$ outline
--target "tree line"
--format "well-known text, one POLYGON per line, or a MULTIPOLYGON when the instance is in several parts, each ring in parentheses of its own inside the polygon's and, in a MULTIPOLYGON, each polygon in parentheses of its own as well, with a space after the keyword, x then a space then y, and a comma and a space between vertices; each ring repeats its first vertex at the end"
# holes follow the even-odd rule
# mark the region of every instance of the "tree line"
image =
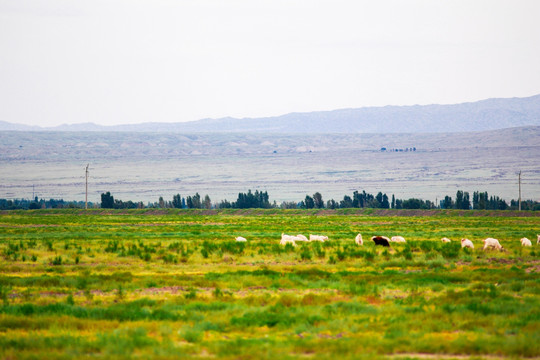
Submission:
MULTIPOLYGON (((309 209, 371 208, 394 209, 437 209, 514 210, 518 209, 518 200, 511 200, 510 204, 497 196, 488 196, 487 192, 474 192, 471 200, 469 192, 458 190, 454 198, 447 196, 437 204, 429 200, 424 200, 416 198, 402 199, 396 199, 394 194, 389 198, 387 194, 379 192, 375 195, 362 191, 354 191, 352 196, 346 195, 340 200, 329 199, 325 202, 321 193, 316 191, 312 196, 306 195, 304 199, 298 202, 282 202, 279 206, 275 201, 271 203, 267 191, 249 191, 245 193, 239 193, 236 201, 221 200, 218 204, 213 204, 208 194, 203 197, 197 193, 192 196, 183 197, 179 194, 174 195, 171 201, 165 201, 161 196, 158 202, 150 203, 145 207, 154 208, 205 209, 216 209, 234 208, 238 209, 255 208, 309 209)), ((111 201, 111 196, 108 192, 104 198, 109 200, 104 204, 102 195, 102 208, 129 208, 121 205, 131 204, 133 208, 139 207, 130 202, 124 203, 117 200, 111 201)), ((540 210, 540 203, 532 200, 526 200, 521 203, 522 210, 531 210, 536 211, 540 210)))
MULTIPOLYGON (((60 208, 85 208, 85 201, 66 201, 62 199, 51 199, 47 200, 36 197, 33 199, 0 199, 0 210, 26 210, 60 208)), ((93 207, 95 205, 89 202, 89 207, 93 207)))
MULTIPOLYGON (((473 193, 472 202, 468 192, 457 191, 455 201, 447 195, 441 203, 441 208, 446 209, 467 209, 490 210, 498 210, 517 209, 519 205, 517 200, 512 200, 510 205, 504 200, 496 196, 489 196, 487 192, 479 192, 477 191, 473 193)), ((534 208, 534 203, 537 203, 530 200, 528 201, 522 202, 522 209, 527 210, 539 210, 534 208)))
MULTIPOLYGON (((254 191, 248 190, 248 193, 239 193, 236 201, 232 202, 224 200, 217 204, 213 204, 208 194, 203 197, 198 193, 192 196, 183 197, 179 194, 173 195, 172 201, 166 201, 161 196, 157 202, 147 204, 146 208, 167 208, 190 209, 234 208, 242 209, 247 208, 270 208, 277 207, 276 203, 272 204, 269 201, 269 194, 265 191, 254 191)), ((140 207, 141 203, 136 204, 132 202, 123 202, 116 199, 109 192, 101 194, 101 208, 113 208, 117 209, 130 208, 135 208, 140 207)))
MULTIPOLYGON (((202 196, 198 193, 184 197, 176 193, 171 200, 166 200, 160 196, 157 202, 145 204, 141 202, 125 201, 117 199, 109 192, 101 193, 101 203, 87 203, 90 208, 130 209, 155 208, 202 209, 222 209, 271 208, 294 209, 318 209, 365 208, 400 209, 434 209, 517 210, 519 205, 517 200, 512 199, 509 203, 497 196, 490 195, 486 192, 474 191, 471 197, 469 192, 458 190, 454 198, 446 196, 437 204, 429 200, 424 200, 416 198, 402 199, 396 199, 393 194, 390 199, 387 194, 379 192, 375 195, 365 192, 354 191, 351 195, 345 195, 339 200, 332 199, 325 201, 321 193, 317 192, 312 195, 306 195, 304 200, 284 202, 278 205, 275 201, 271 202, 267 191, 249 191, 245 193, 239 193, 235 201, 222 200, 218 203, 213 203, 208 195, 202 196)), ((26 199, 12 200, 0 199, 0 210, 60 208, 84 208, 86 204, 82 201, 68 201, 51 199, 47 200, 36 197, 32 200, 26 199)), ((540 211, 540 202, 531 200, 521 201, 521 210, 540 211)))

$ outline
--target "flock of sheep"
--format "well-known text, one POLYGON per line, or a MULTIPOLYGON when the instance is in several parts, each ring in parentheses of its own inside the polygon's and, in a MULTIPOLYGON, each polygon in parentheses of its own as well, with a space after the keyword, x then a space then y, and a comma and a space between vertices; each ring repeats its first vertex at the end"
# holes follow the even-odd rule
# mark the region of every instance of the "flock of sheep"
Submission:
MULTIPOLYGON (((483 250, 490 249, 488 248, 493 248, 500 251, 505 251, 505 250, 500 243, 498 239, 492 238, 487 238, 483 240, 484 247, 483 245, 483 250)), ((466 239, 461 239, 461 244, 462 248, 469 248, 474 249, 474 246, 471 240, 464 238, 466 239)), ((528 238, 524 237, 520 239, 521 246, 528 247, 532 246, 532 242, 528 238)), ((444 242, 450 242, 450 239, 446 238, 440 239, 444 242)), ((537 244, 540 244, 540 235, 537 235, 537 244)))
MULTIPOLYGON (((282 233, 280 244, 283 245, 290 244, 295 247, 297 246, 296 242, 303 242, 318 241, 323 242, 328 240, 328 236, 310 234, 308 238, 301 234, 295 236, 282 233)), ((391 242, 402 243, 406 242, 405 238, 401 236, 394 236, 390 238, 383 236, 374 236, 370 239, 377 245, 389 247, 391 242)), ((497 250, 504 251, 504 249, 497 238, 487 238, 482 241, 484 245, 483 250, 493 248, 497 250)), ((474 245, 471 240, 464 238, 461 241, 461 247, 474 249, 474 245)), ((520 240, 522 246, 532 246, 532 241, 525 237, 520 240)), ((361 233, 359 233, 355 238, 355 243, 360 246, 364 244, 361 233)), ((234 239, 238 242, 247 242, 246 238, 239 236, 234 239)), ((444 237, 440 240, 446 243, 452 241, 448 238, 444 237)), ((540 235, 537 235, 537 244, 540 244, 540 235)))
MULTIPOLYGON (((318 241, 323 242, 328 240, 328 236, 318 235, 314 235, 310 234, 309 239, 305 236, 301 234, 295 236, 283 234, 282 235, 280 243, 281 245, 285 245, 289 243, 296 247, 296 242, 303 242, 318 241)), ((238 242, 246 242, 247 240, 246 238, 239 236, 234 239, 238 242)))

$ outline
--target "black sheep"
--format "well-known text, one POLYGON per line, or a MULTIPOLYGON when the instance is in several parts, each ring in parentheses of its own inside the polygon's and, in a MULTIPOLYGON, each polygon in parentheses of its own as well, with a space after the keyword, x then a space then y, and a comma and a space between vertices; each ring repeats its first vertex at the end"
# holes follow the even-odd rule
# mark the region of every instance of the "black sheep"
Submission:
POLYGON ((383 236, 374 236, 371 238, 375 243, 375 245, 378 245, 386 247, 390 247, 389 240, 387 237, 383 236))

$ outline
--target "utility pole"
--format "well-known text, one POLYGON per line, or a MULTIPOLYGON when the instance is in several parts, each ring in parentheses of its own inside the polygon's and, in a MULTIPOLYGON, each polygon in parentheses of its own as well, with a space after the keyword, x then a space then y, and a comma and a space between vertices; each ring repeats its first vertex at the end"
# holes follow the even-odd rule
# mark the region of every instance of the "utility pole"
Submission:
POLYGON ((518 175, 519 192, 518 205, 518 210, 521 211, 521 169, 518 175))
POLYGON ((86 190, 85 205, 85 209, 88 209, 88 183, 89 165, 88 163, 85 170, 86 180, 86 190))

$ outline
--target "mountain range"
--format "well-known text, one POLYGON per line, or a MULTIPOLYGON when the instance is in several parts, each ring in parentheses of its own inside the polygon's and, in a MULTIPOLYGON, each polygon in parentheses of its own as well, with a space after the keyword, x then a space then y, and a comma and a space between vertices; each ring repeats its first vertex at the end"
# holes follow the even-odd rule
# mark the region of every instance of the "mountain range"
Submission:
POLYGON ((449 105, 426 105, 369 107, 298 113, 291 113, 279 116, 259 118, 236 118, 228 117, 216 119, 204 119, 195 121, 170 123, 158 122, 149 122, 137 124, 105 126, 92 123, 74 124, 66 124, 54 127, 29 126, 0 121, 0 131, 65 131, 84 132, 88 131, 190 133, 233 133, 237 132, 299 134, 322 133, 433 133, 481 131, 527 126, 540 126, 540 95, 522 98, 496 98, 473 102, 449 105))

